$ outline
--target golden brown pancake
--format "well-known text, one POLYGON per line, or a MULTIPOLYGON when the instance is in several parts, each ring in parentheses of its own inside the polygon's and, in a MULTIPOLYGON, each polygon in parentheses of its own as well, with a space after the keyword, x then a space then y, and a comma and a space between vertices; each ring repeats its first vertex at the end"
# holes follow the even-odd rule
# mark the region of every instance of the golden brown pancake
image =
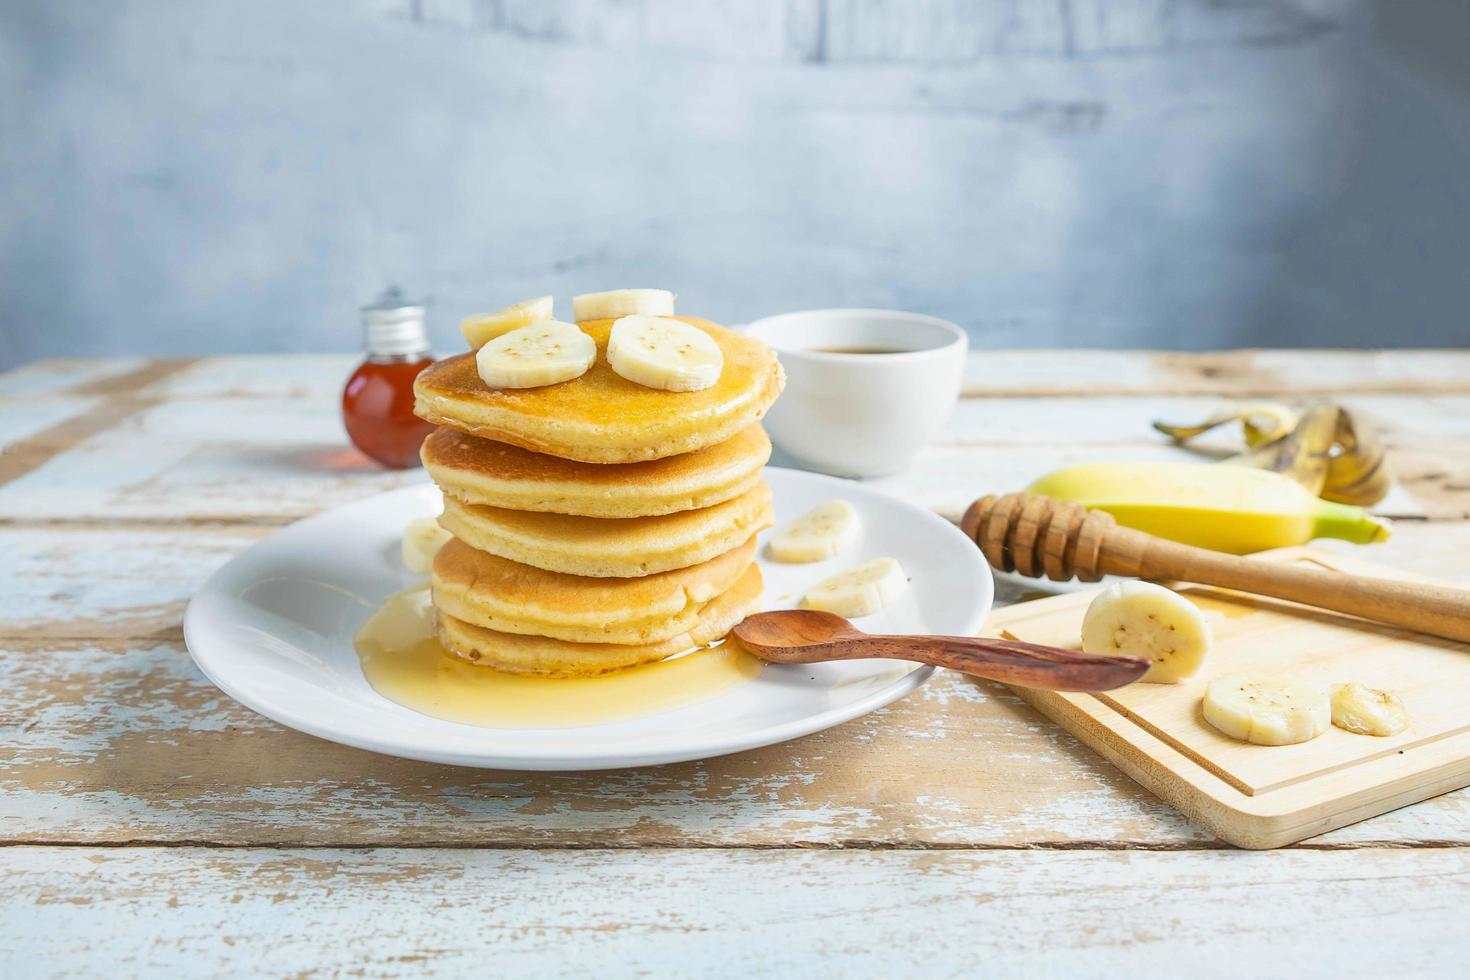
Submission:
POLYGON ((598 344, 597 360, 583 376, 557 384, 525 389, 490 388, 479 377, 473 352, 444 359, 424 370, 415 381, 416 414, 431 422, 535 452, 594 463, 621 463, 657 459, 695 451, 729 439, 759 420, 782 389, 785 379, 774 353, 764 344, 699 318, 676 317, 710 334, 725 356, 721 375, 713 386, 696 392, 670 392, 642 386, 618 376, 607 363, 604 348, 614 320, 595 320, 578 324, 598 344))
POLYGON ((653 644, 623 645, 600 643, 575 643, 543 637, 506 633, 475 626, 438 611, 438 631, 443 646, 452 654, 476 664, 513 672, 568 676, 597 674, 662 659, 714 641, 726 635, 744 617, 758 608, 763 586, 759 567, 753 563, 731 587, 701 606, 689 631, 653 644))
POLYGON ((735 548, 772 523, 771 492, 762 481, 745 494, 712 507, 661 516, 610 519, 529 512, 466 504, 447 496, 439 524, 470 547, 501 557, 546 570, 587 577, 639 577, 701 563, 735 548))
POLYGON ((771 443, 759 425, 752 425, 725 441, 694 452, 657 460, 622 464, 585 463, 537 453, 441 427, 429 435, 420 454, 430 477, 449 495, 467 503, 517 510, 611 518, 654 516, 711 506, 744 494, 755 485, 771 452, 771 443))
POLYGON ((433 563, 431 581, 436 610, 490 630, 550 637, 580 643, 654 644, 688 632, 697 620, 699 607, 733 585, 753 561, 757 541, 753 536, 742 545, 700 564, 638 578, 589 578, 544 570, 479 551, 454 538, 441 548, 433 563))

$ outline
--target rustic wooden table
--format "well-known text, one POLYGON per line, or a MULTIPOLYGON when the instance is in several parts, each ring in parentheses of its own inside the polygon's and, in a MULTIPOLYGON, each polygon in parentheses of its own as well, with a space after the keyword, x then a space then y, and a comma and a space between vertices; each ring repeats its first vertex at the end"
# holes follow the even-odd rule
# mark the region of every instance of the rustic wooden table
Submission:
MULTIPOLYGON (((0 728, 0 837, 0 973, 172 973, 682 973, 890 974, 1015 973, 1173 975, 1180 969, 1248 975, 1462 973, 1470 956, 1470 790, 1453 793, 1277 852, 1245 853, 1220 845, 999 687, 942 674, 909 699, 823 734, 723 759, 625 772, 534 774, 456 769, 377 756, 284 730, 227 699, 192 668, 179 629, 186 598, 222 562, 278 525, 424 476, 380 471, 345 446, 336 405, 348 357, 48 361, 0 376, 0 728)), ((1180 456, 1150 433, 1153 417, 1199 418, 1223 396, 1340 397, 1386 432, 1402 482, 1384 509, 1405 519, 1373 558, 1450 580, 1470 580, 1470 352, 1309 352, 1197 355, 1077 352, 976 353, 965 397, 942 439, 908 472, 876 484, 954 518, 980 491, 1011 487, 1066 461, 1180 456)), ((1001 600, 1018 599, 1022 586, 1002 582, 1001 600)))

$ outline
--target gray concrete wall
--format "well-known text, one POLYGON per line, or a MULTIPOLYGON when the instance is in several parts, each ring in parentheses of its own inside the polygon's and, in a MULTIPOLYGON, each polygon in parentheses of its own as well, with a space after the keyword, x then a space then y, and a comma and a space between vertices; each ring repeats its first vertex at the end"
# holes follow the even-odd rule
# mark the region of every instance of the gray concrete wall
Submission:
POLYGON ((981 344, 1204 348, 1243 345, 1465 345, 1470 332, 1470 6, 1459 0, 1221 2, 1162 0, 408 0, 203 2, 0 0, 0 367, 51 354, 347 349, 358 343, 355 308, 391 281, 433 297, 434 336, 451 348, 459 315, 536 294, 655 284, 679 290, 683 308, 730 322, 808 305, 883 305, 927 311, 967 324, 981 344))

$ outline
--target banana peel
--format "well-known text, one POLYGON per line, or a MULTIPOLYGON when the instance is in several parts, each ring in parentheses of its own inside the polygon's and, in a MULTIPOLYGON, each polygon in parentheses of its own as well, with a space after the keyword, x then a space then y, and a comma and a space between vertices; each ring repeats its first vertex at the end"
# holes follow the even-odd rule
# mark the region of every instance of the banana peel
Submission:
POLYGON ((1337 451, 1329 463, 1327 475, 1321 495, 1326 499, 1343 503, 1369 505, 1382 500, 1393 487, 1394 477, 1382 440, 1374 429, 1358 426, 1346 410, 1340 410, 1336 435, 1337 451))
POLYGON ((1336 406, 1320 404, 1308 409, 1287 436, 1265 443, 1223 462, 1269 470, 1291 477, 1315 496, 1322 497, 1328 475, 1341 411, 1336 406))
POLYGON ((1300 414, 1283 404, 1268 402, 1246 402, 1225 407, 1197 425, 1175 425, 1154 421, 1154 428, 1181 443, 1230 422, 1241 421, 1247 451, 1223 462, 1273 471, 1288 476, 1315 495, 1334 502, 1365 506, 1382 500, 1394 482, 1381 440, 1370 429, 1359 427, 1346 409, 1327 403, 1315 404, 1300 414))
POLYGON ((1155 421, 1152 427, 1178 441, 1183 442, 1230 422, 1240 421, 1247 448, 1254 448, 1286 437, 1297 425, 1299 415, 1295 410, 1283 404, 1271 402, 1241 402, 1225 406, 1199 424, 1189 426, 1173 425, 1155 421))

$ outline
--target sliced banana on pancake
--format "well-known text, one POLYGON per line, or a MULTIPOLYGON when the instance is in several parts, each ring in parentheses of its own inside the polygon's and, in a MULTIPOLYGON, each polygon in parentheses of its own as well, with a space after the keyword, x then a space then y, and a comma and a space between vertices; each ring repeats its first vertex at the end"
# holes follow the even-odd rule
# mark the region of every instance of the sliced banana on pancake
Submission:
POLYGON ((656 389, 681 392, 698 391, 712 386, 718 381, 723 365, 723 352, 710 334, 682 321, 658 316, 638 314, 620 317, 612 326, 606 348, 608 364, 616 374, 637 384, 656 389))
POLYGON ((452 536, 449 532, 440 526, 436 517, 426 517, 411 521, 404 530, 401 545, 401 556, 404 563, 409 569, 418 574, 428 575, 432 566, 433 560, 439 550, 452 536))
POLYGON ((768 544, 769 556, 776 561, 786 563, 809 563, 835 557, 841 550, 854 542, 860 532, 860 524, 855 509, 846 500, 834 499, 818 506, 783 528, 768 544))
POLYGON ((675 295, 670 291, 659 289, 620 289, 609 291, 577 295, 573 300, 574 319, 579 322, 601 319, 608 319, 637 314, 660 315, 673 315, 675 295))
POLYGON ((807 592, 802 602, 803 607, 826 611, 849 618, 862 616, 878 611, 903 593, 908 587, 907 577, 899 563, 893 558, 884 557, 868 561, 850 570, 825 579, 807 592))
POLYGON ((1332 722, 1333 711, 1328 692, 1319 686, 1253 674, 1234 674, 1213 679, 1207 687, 1202 704, 1205 721, 1224 734, 1239 740, 1261 745, 1284 745, 1308 741, 1324 733, 1332 722))
POLYGON ((1408 726, 1409 718, 1407 710, 1401 700, 1392 693, 1356 682, 1333 686, 1331 693, 1331 721, 1333 725, 1352 733, 1384 737, 1398 734, 1408 726))
POLYGON ((491 340, 511 331, 537 322, 551 320, 553 316, 553 297, 548 295, 514 304, 493 313, 473 315, 462 319, 460 327, 472 350, 477 350, 491 340))
POLYGON ((1081 630, 1082 650, 1087 653, 1147 657, 1153 664, 1142 680, 1146 682, 1175 683, 1195 673, 1202 664, 1210 643, 1210 629, 1200 610, 1185 598, 1164 587, 1142 581, 1119 581, 1105 588, 1089 605, 1081 630))
POLYGON ((596 345, 593 339, 573 324, 552 320, 545 320, 512 330, 485 343, 476 354, 477 372, 484 383, 495 388, 525 389, 550 385, 580 377, 592 366, 596 357, 596 345))

